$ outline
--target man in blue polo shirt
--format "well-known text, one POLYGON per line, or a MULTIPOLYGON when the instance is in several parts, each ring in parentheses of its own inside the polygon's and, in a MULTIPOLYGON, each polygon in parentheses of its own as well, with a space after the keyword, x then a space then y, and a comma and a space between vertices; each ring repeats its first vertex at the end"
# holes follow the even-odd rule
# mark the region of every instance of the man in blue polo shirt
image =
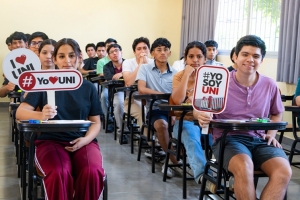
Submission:
MULTIPOLYGON (((163 38, 157 38, 153 43, 150 50, 151 54, 155 61, 150 63, 141 65, 137 75, 138 84, 138 88, 139 94, 155 94, 172 93, 172 80, 174 75, 177 71, 168 65, 168 59, 171 54, 170 48, 171 44, 167 39, 163 38)), ((156 131, 156 135, 161 146, 164 151, 166 152, 169 140, 168 125, 168 112, 159 110, 157 105, 163 103, 167 102, 159 99, 152 107, 153 110, 151 118, 151 123, 156 131)), ((170 159, 174 164, 178 163, 176 159, 173 155, 170 155, 170 159)), ((172 177, 174 173, 169 168, 167 174, 168 177, 172 177)), ((147 103, 147 107, 150 105, 150 99, 147 103)), ((164 171, 164 165, 163 168, 164 171)))

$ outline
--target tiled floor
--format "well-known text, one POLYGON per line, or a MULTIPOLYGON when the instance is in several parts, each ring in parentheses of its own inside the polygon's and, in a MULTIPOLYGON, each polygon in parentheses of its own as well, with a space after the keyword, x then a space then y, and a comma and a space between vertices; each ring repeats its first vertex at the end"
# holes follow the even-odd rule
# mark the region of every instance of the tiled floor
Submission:
MULTIPOLYGON (((135 149, 135 154, 130 154, 130 149, 129 145, 120 145, 115 141, 113 139, 113 133, 105 134, 103 130, 102 130, 98 137, 98 139, 103 157, 104 163, 104 167, 108 176, 108 194, 109 200, 160 200, 173 200, 182 199, 182 180, 180 176, 173 177, 172 179, 168 179, 166 183, 162 181, 161 164, 157 163, 156 166, 156 173, 151 173, 151 169, 150 160, 143 155, 140 162, 137 161, 137 154, 135 149)), ((7 107, 0 107, 0 200, 4 199, 9 200, 16 200, 20 199, 19 179, 17 177, 15 153, 14 147, 11 141, 10 126, 9 116, 7 107)), ((293 200, 300 199, 300 169, 294 168, 293 166, 293 177, 288 188, 288 199, 293 200)), ((198 185, 193 181, 188 181, 188 199, 198 199, 200 185, 198 185)), ((260 179, 258 189, 262 188, 267 180, 265 177, 264 179, 260 179)))

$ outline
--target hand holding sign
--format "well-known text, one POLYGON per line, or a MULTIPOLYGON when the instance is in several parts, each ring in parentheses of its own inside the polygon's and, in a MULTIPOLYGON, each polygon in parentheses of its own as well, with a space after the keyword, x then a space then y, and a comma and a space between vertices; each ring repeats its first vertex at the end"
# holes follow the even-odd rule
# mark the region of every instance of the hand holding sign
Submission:
MULTIPOLYGON (((201 66, 197 71, 196 78, 196 82, 194 91, 193 105, 194 109, 199 111, 212 113, 216 114, 220 113, 224 110, 226 106, 228 87, 229 72, 226 68, 218 66, 201 66)), ((208 130, 208 126, 207 129, 202 128, 202 133, 207 135, 208 130)))

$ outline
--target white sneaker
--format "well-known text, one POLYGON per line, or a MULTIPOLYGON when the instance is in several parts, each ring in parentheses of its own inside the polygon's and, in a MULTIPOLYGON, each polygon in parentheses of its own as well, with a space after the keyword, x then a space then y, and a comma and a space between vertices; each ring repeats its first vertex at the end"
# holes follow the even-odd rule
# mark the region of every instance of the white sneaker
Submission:
POLYGON ((234 191, 234 177, 232 176, 231 175, 228 181, 229 185, 229 190, 234 191))
MULTIPOLYGON (((209 191, 214 194, 216 193, 216 189, 217 189, 215 184, 211 182, 208 180, 207 179, 205 189, 209 191)), ((199 180, 199 184, 202 184, 203 180, 202 182, 203 178, 203 176, 202 174, 199 180)))
MULTIPOLYGON (((169 167, 168 166, 167 172, 167 176, 168 178, 172 178, 174 175, 174 171, 169 167)), ((162 173, 164 173, 165 165, 165 163, 162 167, 162 173)))

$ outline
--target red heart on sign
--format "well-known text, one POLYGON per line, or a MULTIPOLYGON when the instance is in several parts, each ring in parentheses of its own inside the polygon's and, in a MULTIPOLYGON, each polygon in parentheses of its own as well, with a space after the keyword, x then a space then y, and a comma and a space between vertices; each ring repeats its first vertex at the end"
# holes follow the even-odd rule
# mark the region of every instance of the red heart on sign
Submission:
POLYGON ((56 77, 49 77, 49 81, 53 84, 55 84, 58 79, 58 77, 54 76, 56 77))
POLYGON ((26 56, 24 55, 19 56, 21 57, 16 57, 15 61, 23 65, 24 64, 26 60, 26 56))

